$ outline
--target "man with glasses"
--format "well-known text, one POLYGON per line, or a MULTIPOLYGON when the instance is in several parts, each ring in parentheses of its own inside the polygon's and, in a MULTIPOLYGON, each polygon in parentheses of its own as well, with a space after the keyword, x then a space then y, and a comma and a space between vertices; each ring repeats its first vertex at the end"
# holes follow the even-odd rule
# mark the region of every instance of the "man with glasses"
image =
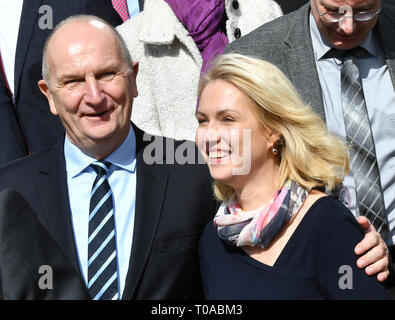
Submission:
MULTIPOLYGON (((361 215, 366 216, 385 240, 389 248, 393 250, 395 227, 395 134, 395 5, 388 1, 372 0, 310 0, 310 2, 298 10, 264 25, 229 45, 226 52, 237 52, 262 58, 275 64, 288 76, 304 99, 326 122, 329 130, 345 140, 350 147, 351 169, 346 179, 342 195, 348 202, 350 208, 356 216, 361 215)), ((369 242, 375 237, 379 238, 377 232, 368 232, 365 237, 362 251, 356 250, 357 255, 366 250, 367 254, 358 259, 358 265, 363 268, 380 255, 378 247, 369 250, 369 242)), ((383 258, 365 270, 369 275, 379 270, 387 260, 383 258)), ((379 272, 377 278, 382 281, 385 277, 383 272, 379 272)))

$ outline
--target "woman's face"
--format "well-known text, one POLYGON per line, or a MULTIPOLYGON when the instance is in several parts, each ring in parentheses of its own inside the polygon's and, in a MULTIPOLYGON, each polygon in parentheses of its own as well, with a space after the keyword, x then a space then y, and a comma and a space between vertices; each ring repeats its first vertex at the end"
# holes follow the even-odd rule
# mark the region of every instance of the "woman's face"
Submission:
POLYGON ((199 124, 196 136, 196 144, 205 158, 210 170, 211 176, 216 180, 224 183, 236 189, 241 186, 248 177, 264 167, 267 160, 271 155, 271 149, 276 138, 265 129, 259 121, 255 109, 255 103, 231 83, 221 80, 213 80, 205 87, 201 95, 199 107, 196 116, 199 124))

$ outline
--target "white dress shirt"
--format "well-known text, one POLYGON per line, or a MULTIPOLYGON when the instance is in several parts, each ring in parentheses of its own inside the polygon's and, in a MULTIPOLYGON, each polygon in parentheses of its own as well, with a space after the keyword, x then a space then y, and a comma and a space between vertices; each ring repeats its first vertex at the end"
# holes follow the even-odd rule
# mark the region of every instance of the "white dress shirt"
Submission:
MULTIPOLYGON (((128 136, 118 149, 111 154, 104 160, 112 163, 107 176, 113 195, 113 202, 115 225, 117 260, 118 258, 118 270, 119 292, 121 297, 124 290, 126 278, 128 271, 130 259, 133 235, 135 215, 136 175, 136 144, 134 131, 131 126, 128 136)), ((97 160, 84 153, 71 143, 66 136, 64 148, 66 163, 67 178, 69 197, 75 241, 81 270, 87 284, 88 262, 88 242, 89 210, 91 190, 96 174, 90 164, 97 160)))
POLYGON ((127 0, 128 12, 129 10, 129 16, 132 17, 137 14, 141 11, 139 7, 139 3, 138 0, 127 0))

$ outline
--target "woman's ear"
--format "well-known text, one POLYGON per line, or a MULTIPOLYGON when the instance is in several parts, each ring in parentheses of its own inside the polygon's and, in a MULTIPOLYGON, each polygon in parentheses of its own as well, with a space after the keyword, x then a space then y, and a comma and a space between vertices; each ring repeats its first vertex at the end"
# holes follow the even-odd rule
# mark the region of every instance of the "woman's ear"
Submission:
POLYGON ((268 145, 270 148, 271 149, 275 148, 280 142, 281 144, 281 135, 277 130, 271 129, 267 129, 266 132, 267 138, 269 143, 268 144, 268 145))

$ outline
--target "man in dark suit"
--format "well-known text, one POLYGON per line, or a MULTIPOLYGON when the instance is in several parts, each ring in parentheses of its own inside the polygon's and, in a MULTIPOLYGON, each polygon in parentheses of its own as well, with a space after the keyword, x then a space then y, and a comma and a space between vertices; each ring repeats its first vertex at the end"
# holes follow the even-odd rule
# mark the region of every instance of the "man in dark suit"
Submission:
POLYGON ((136 79, 139 64, 132 61, 122 39, 111 26, 98 18, 90 16, 72 18, 58 25, 44 50, 44 79, 39 82, 40 89, 47 96, 52 113, 59 116, 66 130, 66 137, 60 140, 52 147, 10 163, 0 169, 0 190, 6 188, 15 189, 25 198, 37 214, 40 221, 62 249, 69 260, 84 279, 92 299, 189 299, 202 297, 202 291, 197 250, 197 245, 202 229, 213 216, 217 205, 212 196, 211 183, 206 165, 196 164, 177 164, 188 158, 189 162, 196 161, 195 146, 190 142, 175 141, 146 135, 130 122, 131 107, 137 94, 136 79), (189 150, 189 156, 181 152, 176 153, 181 159, 174 158, 174 150, 189 150))
MULTIPOLYGON (((360 90, 354 97, 364 92, 367 111, 366 121, 356 121, 368 124, 363 128, 371 129, 370 139, 374 139, 373 146, 376 150, 373 163, 378 163, 379 173, 375 176, 377 187, 373 199, 383 198, 379 212, 369 211, 375 203, 367 210, 358 194, 361 190, 353 176, 357 176, 356 161, 351 161, 351 175, 346 178, 345 184, 349 191, 350 205, 354 211, 366 212, 373 222, 378 224, 378 230, 388 230, 382 233, 390 249, 393 247, 395 212, 395 175, 393 174, 395 146, 392 133, 393 129, 395 94, 393 89, 395 85, 395 6, 389 2, 374 0, 363 1, 359 0, 312 0, 298 10, 260 27, 247 35, 229 45, 226 51, 251 55, 264 59, 278 66, 288 77, 308 104, 325 120, 329 130, 348 141, 352 150, 358 149, 354 154, 355 156, 362 147, 355 148, 356 144, 349 134, 348 128, 354 127, 346 124, 342 105, 353 105, 353 100, 347 100, 347 92, 342 90, 348 83, 340 80, 350 76, 342 69, 343 61, 352 59, 359 67, 360 77, 356 76, 360 90), (355 56, 351 57, 352 52, 358 51, 355 56)), ((368 274, 373 274, 387 263, 387 258, 379 259, 382 250, 371 249, 364 257, 365 262, 358 265, 367 266, 372 256, 380 260, 374 264, 371 269, 366 269, 368 274)), ((363 250, 357 250, 358 254, 370 249, 372 244, 382 242, 376 231, 366 234, 371 240, 362 244, 363 250)), ((382 281, 386 276, 379 272, 378 277, 382 281)), ((367 222, 366 218, 362 217, 358 220, 367 222)))
POLYGON ((106 20, 114 26, 121 24, 122 20, 113 8, 110 0, 71 0, 67 1, 53 0, 25 0, 21 9, 20 20, 4 21, 0 22, 2 29, 6 31, 10 23, 19 24, 19 29, 15 57, 15 65, 14 88, 13 93, 7 88, 4 77, 0 77, 0 164, 27 155, 54 144, 57 139, 65 133, 61 122, 49 112, 47 102, 36 86, 37 81, 41 79, 41 60, 44 43, 54 27, 62 20, 74 14, 94 14, 106 20))

